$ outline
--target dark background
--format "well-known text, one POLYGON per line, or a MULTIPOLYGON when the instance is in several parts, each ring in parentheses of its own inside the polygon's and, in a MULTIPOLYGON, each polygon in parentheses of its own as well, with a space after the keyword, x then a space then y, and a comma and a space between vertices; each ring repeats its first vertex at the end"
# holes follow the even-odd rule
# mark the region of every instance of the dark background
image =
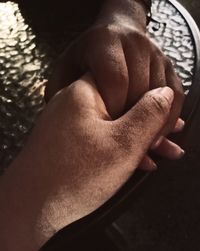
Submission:
POLYGON ((179 0, 179 1, 182 5, 186 7, 186 8, 190 13, 193 17, 197 23, 200 28, 200 1, 198 0, 179 0))

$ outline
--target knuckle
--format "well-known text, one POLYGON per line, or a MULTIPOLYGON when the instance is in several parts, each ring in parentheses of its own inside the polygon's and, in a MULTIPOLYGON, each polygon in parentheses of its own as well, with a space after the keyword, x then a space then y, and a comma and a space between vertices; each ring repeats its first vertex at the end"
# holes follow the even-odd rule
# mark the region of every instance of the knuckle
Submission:
POLYGON ((87 94, 91 91, 89 87, 89 85, 83 84, 82 81, 79 80, 73 83, 69 86, 66 89, 66 95, 70 96, 68 97, 72 99, 75 97, 80 97, 80 98, 84 96, 84 97, 88 95, 87 94))
POLYGON ((167 68, 174 71, 172 62, 171 62, 170 58, 165 55, 164 56, 164 60, 166 67, 167 68))
POLYGON ((167 74, 171 75, 174 79, 175 82, 180 81, 180 80, 175 70, 175 66, 174 65, 169 57, 165 56, 164 60, 165 70, 166 74, 167 74))
POLYGON ((105 37, 107 38, 115 36, 121 33, 119 26, 112 24, 105 24, 107 25, 103 25, 95 26, 91 28, 86 32, 85 31, 84 35, 88 40, 88 37, 91 41, 91 39, 95 39, 96 40, 97 38, 100 39, 103 37, 104 39, 105 37))
POLYGON ((174 91, 175 99, 182 103, 183 102, 185 97, 184 92, 184 91, 181 78, 180 78, 176 72, 174 67, 171 61, 167 56, 165 59, 166 73, 166 75, 170 76, 170 83, 168 83, 173 90, 174 91))
POLYGON ((107 34, 107 32, 113 35, 118 34, 119 34, 120 30, 119 32, 119 27, 116 25, 112 25, 114 24, 110 25, 111 24, 108 25, 104 28, 105 33, 106 32, 107 34))
POLYGON ((181 84, 178 88, 177 86, 174 92, 175 94, 175 99, 178 100, 179 104, 182 105, 185 99, 184 89, 183 88, 181 84))
POLYGON ((129 82, 129 77, 127 72, 123 69, 120 70, 119 69, 116 73, 115 71, 115 77, 112 78, 115 80, 115 86, 117 86, 121 88, 128 88, 129 82))
POLYGON ((134 30, 133 33, 134 37, 140 41, 147 41, 148 40, 147 36, 143 33, 137 30, 134 30))
POLYGON ((164 63, 166 56, 163 52, 154 41, 151 41, 151 53, 152 57, 157 58, 163 61, 164 63))
POLYGON ((152 113, 157 116, 157 114, 162 115, 168 114, 170 109, 171 105, 166 97, 161 95, 156 95, 156 96, 149 94, 149 101, 151 105, 148 108, 150 113, 152 113))
POLYGON ((73 100, 74 95, 74 91, 73 88, 74 90, 73 84, 71 85, 66 87, 59 91, 56 95, 60 95, 58 96, 62 97, 66 99, 66 101, 70 101, 73 100))
POLYGON ((136 30, 135 32, 135 30, 132 32, 132 36, 131 39, 132 37, 135 38, 131 41, 135 41, 135 44, 136 42, 138 46, 144 48, 148 49, 150 48, 150 44, 151 44, 150 40, 147 36, 147 35, 142 33, 142 32, 136 30))
POLYGON ((173 89, 175 97, 175 99, 177 99, 181 102, 183 102, 185 97, 184 91, 182 83, 182 81, 175 72, 174 70, 173 72, 170 73, 175 75, 172 76, 174 76, 173 78, 174 80, 171 87, 173 89))
POLYGON ((159 48, 158 56, 160 60, 160 61, 163 65, 165 69, 165 71, 168 69, 170 69, 171 72, 173 70, 173 66, 171 61, 170 58, 168 58, 159 48))
POLYGON ((64 99, 65 97, 66 102, 72 104, 79 104, 81 102, 81 98, 82 99, 85 92, 84 91, 84 86, 79 83, 79 81, 77 81, 73 83, 67 87, 64 88, 60 93, 63 97, 64 99))
POLYGON ((181 79, 177 76, 176 79, 176 83, 175 87, 176 85, 174 92, 175 90, 175 94, 179 95, 180 97, 184 97, 184 89, 183 88, 181 79))
POLYGON ((162 59, 162 61, 165 57, 165 56, 161 50, 159 50, 161 49, 157 47, 157 45, 152 43, 152 49, 153 55, 157 57, 158 58, 162 59))

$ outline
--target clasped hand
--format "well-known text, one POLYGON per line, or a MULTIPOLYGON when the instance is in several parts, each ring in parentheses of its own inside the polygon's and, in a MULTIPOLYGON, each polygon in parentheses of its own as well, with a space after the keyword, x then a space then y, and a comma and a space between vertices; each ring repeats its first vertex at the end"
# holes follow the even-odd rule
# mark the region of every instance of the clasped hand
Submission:
POLYGON ((156 166, 153 160, 145 155, 150 148, 164 156, 172 158, 180 158, 183 154, 182 149, 178 146, 165 138, 169 132, 182 130, 184 123, 179 117, 183 102, 183 94, 181 83, 170 62, 145 34, 136 28, 126 23, 122 25, 100 26, 94 26, 69 47, 59 60, 56 68, 47 86, 46 99, 50 101, 39 118, 25 147, 2 177, 0 185, 0 201, 2 201, 0 217, 1 227, 0 241, 3 250, 30 251, 36 251, 51 237, 63 227, 92 212, 104 203, 118 191, 139 166, 148 170, 154 170, 156 166))
MULTIPOLYGON (((80 38, 70 45, 58 60, 54 72, 47 85, 46 92, 46 100, 49 100, 57 91, 70 84, 88 71, 92 73, 99 92, 106 106, 107 111, 113 119, 117 118, 130 108, 148 91, 160 87, 169 86, 174 92, 174 99, 169 117, 163 129, 157 137, 151 148, 155 152, 160 155, 172 159, 180 158, 184 152, 180 147, 165 138, 169 133, 179 131, 184 127, 184 122, 179 118, 184 99, 184 95, 181 81, 175 72, 171 62, 151 40, 146 34, 144 30, 138 28, 136 24, 124 19, 106 25, 101 23, 96 24, 87 31, 82 34, 80 38)), ((146 155, 140 165, 143 169, 150 170, 155 169, 156 165, 153 160, 146 155)))

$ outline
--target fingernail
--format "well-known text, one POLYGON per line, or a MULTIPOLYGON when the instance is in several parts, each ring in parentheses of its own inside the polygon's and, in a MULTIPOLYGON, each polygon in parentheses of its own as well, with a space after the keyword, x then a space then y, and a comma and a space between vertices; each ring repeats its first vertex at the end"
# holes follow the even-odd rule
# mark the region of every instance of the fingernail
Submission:
POLYGON ((185 122, 181 119, 179 119, 177 128, 176 129, 181 131, 185 126, 185 122))
POLYGON ((167 87, 164 87, 158 88, 153 91, 155 91, 154 93, 162 94, 167 99, 170 104, 172 104, 172 103, 174 99, 174 93, 172 89, 166 86, 167 87))
POLYGON ((181 158, 185 155, 185 151, 182 149, 180 154, 180 158, 181 158))
POLYGON ((158 168, 158 167, 155 162, 154 164, 153 162, 152 167, 152 171, 156 171, 158 168))
POLYGON ((184 154, 185 156, 185 151, 184 150, 180 148, 179 153, 177 151, 177 155, 173 158, 175 159, 179 159, 183 158, 184 154))
POLYGON ((185 122, 183 120, 180 120, 179 124, 180 122, 179 129, 182 130, 185 126, 185 122))

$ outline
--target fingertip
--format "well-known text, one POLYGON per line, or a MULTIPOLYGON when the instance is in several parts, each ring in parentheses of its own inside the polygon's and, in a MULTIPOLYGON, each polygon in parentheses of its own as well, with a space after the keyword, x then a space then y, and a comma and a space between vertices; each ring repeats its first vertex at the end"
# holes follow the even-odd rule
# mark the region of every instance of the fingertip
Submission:
POLYGON ((157 165, 150 157, 146 156, 145 156, 142 162, 140 163, 139 168, 141 170, 152 172, 152 171, 156 171, 158 169, 157 165))
POLYGON ((172 152, 171 150, 171 158, 172 160, 175 159, 173 160, 180 159, 185 155, 185 151, 179 146, 175 144, 174 145, 174 151, 172 152))
POLYGON ((185 121, 180 118, 179 118, 176 123, 173 131, 174 133, 179 132, 180 132, 184 129, 185 125, 185 121))
POLYGON ((159 147, 159 146, 162 142, 164 138, 164 136, 160 136, 159 138, 155 140, 151 146, 151 150, 154 150, 159 147))
POLYGON ((163 157, 165 157, 171 160, 175 160, 180 159, 184 156, 185 152, 182 148, 173 142, 165 138, 164 138, 161 144, 155 149, 154 148, 155 153, 163 157))
POLYGON ((183 158, 184 157, 186 152, 184 151, 186 150, 181 149, 181 151, 179 155, 179 159, 183 158))
POLYGON ((169 154, 169 158, 172 160, 177 160, 182 159, 185 154, 185 152, 181 147, 177 146, 176 145, 176 150, 175 148, 174 153, 171 153, 171 157, 169 154))

